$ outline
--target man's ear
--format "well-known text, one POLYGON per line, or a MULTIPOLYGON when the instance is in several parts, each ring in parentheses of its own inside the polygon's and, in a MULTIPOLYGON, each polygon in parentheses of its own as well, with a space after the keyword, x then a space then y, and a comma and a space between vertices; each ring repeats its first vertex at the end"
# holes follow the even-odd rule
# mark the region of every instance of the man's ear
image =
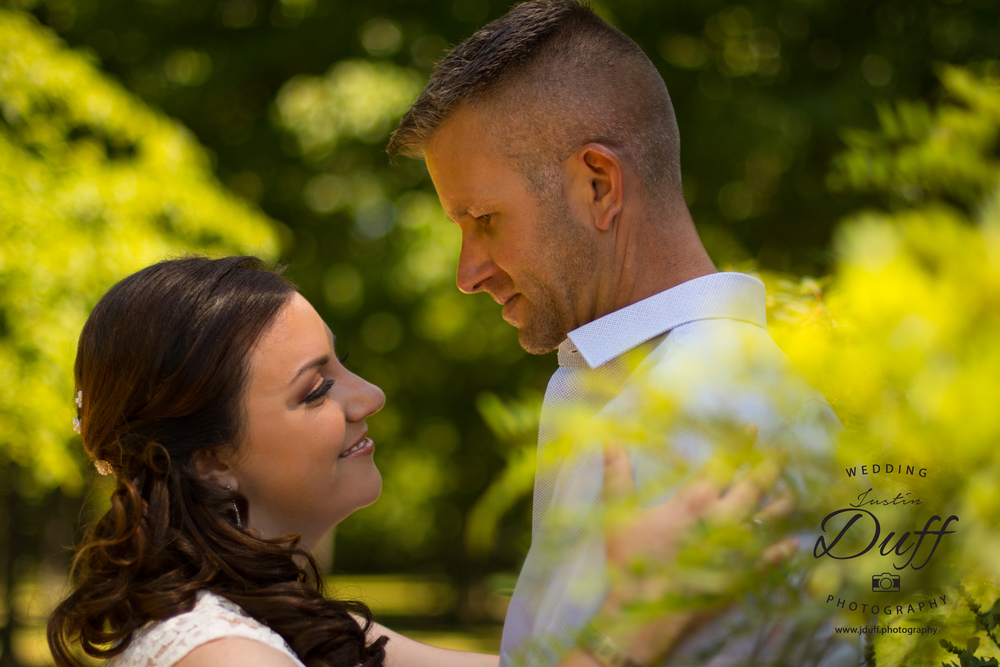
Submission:
POLYGON ((196 451, 192 456, 192 461, 195 473, 201 480, 218 486, 222 488, 230 488, 238 491, 238 483, 232 466, 226 453, 219 448, 196 451))
POLYGON ((587 200, 586 205, 589 210, 595 226, 602 231, 610 231, 624 204, 624 175, 621 161, 612 149, 600 143, 590 143, 580 148, 573 156, 573 165, 578 177, 583 179, 587 200))

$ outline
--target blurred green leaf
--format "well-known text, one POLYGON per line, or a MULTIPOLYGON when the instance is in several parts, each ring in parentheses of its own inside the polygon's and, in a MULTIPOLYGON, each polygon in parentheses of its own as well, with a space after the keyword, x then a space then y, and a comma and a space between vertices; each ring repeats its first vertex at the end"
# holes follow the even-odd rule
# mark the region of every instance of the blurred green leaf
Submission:
POLYGON ((0 9, 0 164, 0 328, 0 457, 29 468, 40 485, 78 491, 82 485, 80 448, 69 423, 74 414, 72 366, 78 334, 92 305, 117 279, 161 259, 186 253, 253 253, 274 259, 277 239, 267 217, 224 190, 212 174, 208 155, 182 126, 145 105, 95 68, 90 58, 69 49, 30 16, 0 9))

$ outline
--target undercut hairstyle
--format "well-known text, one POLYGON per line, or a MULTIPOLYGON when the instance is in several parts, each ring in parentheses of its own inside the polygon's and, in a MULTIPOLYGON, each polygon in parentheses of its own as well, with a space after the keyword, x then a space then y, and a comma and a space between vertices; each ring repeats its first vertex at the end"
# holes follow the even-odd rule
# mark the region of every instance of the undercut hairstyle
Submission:
POLYGON ((372 615, 363 603, 325 598, 317 563, 299 544, 299 535, 262 540, 239 520, 255 511, 242 494, 206 481, 197 474, 195 461, 200 452, 238 451, 246 417, 244 407, 252 350, 296 293, 293 285, 254 257, 192 258, 164 261, 125 278, 102 297, 87 320, 80 337, 75 368, 76 388, 83 393, 79 414, 84 451, 91 460, 107 462, 115 477, 108 510, 88 529, 73 558, 73 590, 55 609, 48 620, 48 642, 57 667, 82 667, 76 649, 103 660, 124 653, 142 626, 192 610, 199 591, 207 590, 226 598, 283 637, 307 667, 380 667, 385 660, 384 637, 368 641, 372 615))
POLYGON ((680 196, 679 132, 667 88, 654 65, 635 42, 596 15, 590 8, 572 0, 536 0, 518 5, 459 44, 435 67, 428 85, 401 120, 388 145, 388 154, 421 157, 428 142, 449 118, 464 106, 482 111, 489 122, 492 148, 514 159, 534 189, 543 193, 559 185, 555 167, 588 142, 608 145, 637 176, 649 196, 680 196))

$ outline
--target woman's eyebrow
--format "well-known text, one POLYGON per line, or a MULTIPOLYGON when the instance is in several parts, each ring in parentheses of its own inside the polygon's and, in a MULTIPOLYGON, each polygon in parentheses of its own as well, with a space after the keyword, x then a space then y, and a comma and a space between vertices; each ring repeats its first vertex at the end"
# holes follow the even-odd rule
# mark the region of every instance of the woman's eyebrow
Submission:
POLYGON ((328 363, 330 359, 330 355, 324 355, 313 360, 304 365, 295 375, 289 384, 293 384, 301 375, 311 369, 322 366, 328 363))

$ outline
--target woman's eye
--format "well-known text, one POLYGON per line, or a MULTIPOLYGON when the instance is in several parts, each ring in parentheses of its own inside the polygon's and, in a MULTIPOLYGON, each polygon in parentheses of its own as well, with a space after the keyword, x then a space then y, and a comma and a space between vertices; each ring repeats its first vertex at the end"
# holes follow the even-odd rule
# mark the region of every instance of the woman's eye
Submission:
POLYGON ((334 380, 330 379, 326 379, 312 392, 304 398, 302 402, 306 404, 310 404, 315 403, 324 398, 334 384, 334 380))

